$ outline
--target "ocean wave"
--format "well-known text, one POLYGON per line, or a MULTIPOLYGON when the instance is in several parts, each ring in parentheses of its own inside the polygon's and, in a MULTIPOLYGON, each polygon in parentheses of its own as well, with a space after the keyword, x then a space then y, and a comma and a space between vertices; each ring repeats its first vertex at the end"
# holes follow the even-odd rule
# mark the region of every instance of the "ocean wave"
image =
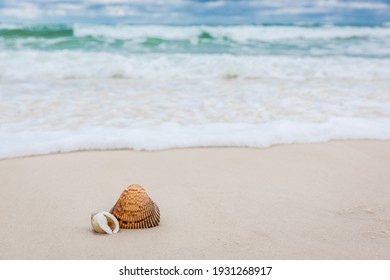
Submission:
POLYGON ((262 148, 280 144, 325 142, 329 140, 390 139, 390 118, 373 120, 354 118, 334 118, 322 123, 300 122, 285 120, 256 125, 252 124, 241 124, 221 123, 198 125, 183 125, 172 123, 168 123, 157 126, 126 128, 109 128, 89 127, 76 131, 53 131, 49 132, 35 131, 23 131, 11 134, 0 132, 2 143, 0 147, 0 159, 32 155, 38 155, 62 152, 93 150, 106 150, 127 149, 151 151, 175 148, 202 147, 249 147, 262 148))
POLYGON ((390 28, 382 26, 370 27, 336 26, 268 26, 256 25, 234 26, 167 26, 147 25, 143 26, 131 25, 96 25, 76 24, 74 25, 0 26, 0 49, 15 50, 35 49, 40 50, 67 50, 102 51, 122 53, 147 53, 151 52, 164 53, 219 53, 263 55, 307 55, 312 56, 335 55, 353 56, 390 57, 390 28))
POLYGON ((390 76, 389 59, 374 59, 339 57, 318 58, 314 57, 285 57, 281 59, 277 57, 265 56, 239 56, 224 54, 200 54, 196 55, 184 54, 172 54, 126 55, 95 52, 64 51, 58 52, 26 51, 2 51, 0 55, 0 79, 20 80, 31 79, 82 79, 121 78, 126 79, 141 78, 154 80, 179 78, 198 79, 202 78, 206 79, 215 78, 234 79, 238 78, 245 79, 280 78, 303 80, 313 78, 347 78, 372 79, 386 79, 390 76))
POLYGON ((74 35, 73 27, 65 25, 35 25, 31 26, 9 25, 0 25, 0 37, 11 38, 36 37, 34 38, 45 38, 49 39, 52 38, 65 37, 69 37, 74 35))
POLYGON ((250 41, 267 41, 293 39, 297 38, 302 39, 323 39, 361 37, 390 37, 390 29, 383 27, 364 27, 342 26, 277 26, 252 25, 220 26, 209 26, 205 25, 195 26, 172 26, 150 25, 143 26, 121 25, 102 25, 98 26, 92 25, 83 25, 77 24, 73 26, 75 37, 89 36, 124 39, 159 38, 169 40, 189 40, 195 43, 202 39, 230 40, 242 43, 250 41))
POLYGON ((263 41, 282 40, 298 38, 301 39, 333 39, 366 37, 384 37, 388 38, 390 35, 390 29, 387 25, 379 26, 351 26, 317 25, 311 26, 303 25, 189 25, 185 26, 173 25, 128 25, 76 24, 70 25, 60 24, 38 25, 6 24, 4 23, 0 25, 0 37, 40 37, 47 38, 72 36, 77 37, 89 36, 119 39, 127 39, 142 40, 146 38, 158 38, 168 40, 187 40, 195 42, 202 39, 207 39, 230 40, 242 43, 250 41, 263 41))

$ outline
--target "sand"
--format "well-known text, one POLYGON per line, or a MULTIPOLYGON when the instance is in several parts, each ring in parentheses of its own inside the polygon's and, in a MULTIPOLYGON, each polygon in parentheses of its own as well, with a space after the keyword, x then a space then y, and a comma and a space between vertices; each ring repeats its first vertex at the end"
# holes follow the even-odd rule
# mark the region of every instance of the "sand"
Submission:
POLYGON ((390 259, 390 141, 339 141, 319 144, 297 144, 271 147, 266 149, 238 148, 208 148, 182 149, 153 152, 118 151, 92 151, 0 160, 0 259, 390 259), (123 189, 133 183, 142 184, 161 209, 161 224, 156 228, 140 230, 122 230, 116 235, 105 235, 94 233, 90 225, 90 213, 108 209, 113 206, 123 189))

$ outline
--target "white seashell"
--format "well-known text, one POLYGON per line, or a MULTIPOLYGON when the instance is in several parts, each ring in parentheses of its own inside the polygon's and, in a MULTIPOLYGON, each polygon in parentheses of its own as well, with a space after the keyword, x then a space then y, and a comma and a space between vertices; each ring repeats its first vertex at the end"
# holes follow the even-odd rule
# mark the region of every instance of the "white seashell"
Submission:
POLYGON ((91 223, 94 230, 99 233, 111 234, 116 233, 119 231, 119 223, 115 216, 114 216, 108 212, 106 212, 102 211, 102 212, 92 214, 91 217, 91 223))

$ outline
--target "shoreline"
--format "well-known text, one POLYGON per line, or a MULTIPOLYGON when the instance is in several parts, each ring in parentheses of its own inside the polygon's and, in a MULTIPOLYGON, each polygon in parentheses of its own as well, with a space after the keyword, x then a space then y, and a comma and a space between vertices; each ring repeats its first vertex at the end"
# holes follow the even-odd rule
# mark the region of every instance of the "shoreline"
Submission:
POLYGON ((3 229, 0 233, 0 259, 390 259, 390 174, 390 140, 358 140, 354 141, 333 141, 322 143, 275 145, 268 148, 184 148, 150 152, 126 150, 84 151, 0 159, 1 221, 3 229), (111 209, 124 188, 133 183, 141 184, 161 209, 161 222, 158 227, 142 230, 123 230, 111 236, 94 233, 90 225, 90 213, 111 209))
POLYGON ((97 148, 62 151, 42 153, 24 155, 14 156, 7 156, 3 158, 0 157, 0 162, 3 161, 39 157, 43 157, 55 155, 61 155, 82 153, 99 152, 121 152, 148 153, 153 153, 166 152, 180 150, 190 150, 197 149, 195 150, 214 149, 233 149, 244 150, 248 149, 252 150, 265 150, 278 147, 300 145, 316 145, 336 143, 351 142, 368 142, 372 143, 379 142, 385 142, 390 141, 390 139, 349 139, 345 140, 337 139, 330 139, 332 140, 327 140, 311 142, 304 142, 282 143, 271 144, 268 146, 228 146, 230 145, 222 146, 189 146, 168 148, 164 148, 152 150, 144 149, 122 148, 113 148, 101 149, 97 148))

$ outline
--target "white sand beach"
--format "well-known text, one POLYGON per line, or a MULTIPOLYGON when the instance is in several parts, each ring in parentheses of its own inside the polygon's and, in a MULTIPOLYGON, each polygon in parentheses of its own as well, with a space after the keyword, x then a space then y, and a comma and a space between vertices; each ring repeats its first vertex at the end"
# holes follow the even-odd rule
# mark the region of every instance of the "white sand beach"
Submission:
POLYGON ((90 151, 0 160, 0 190, 1 194, 0 211, 0 259, 390 259, 390 141, 335 141, 321 144, 292 144, 262 149, 242 148, 203 148, 181 149, 152 152, 137 152, 128 150, 106 151, 90 151), (90 226, 90 214, 99 211, 109 211, 116 201, 124 188, 133 183, 141 184, 161 209, 161 222, 158 227, 140 230, 121 230, 115 235, 96 234, 90 226))

